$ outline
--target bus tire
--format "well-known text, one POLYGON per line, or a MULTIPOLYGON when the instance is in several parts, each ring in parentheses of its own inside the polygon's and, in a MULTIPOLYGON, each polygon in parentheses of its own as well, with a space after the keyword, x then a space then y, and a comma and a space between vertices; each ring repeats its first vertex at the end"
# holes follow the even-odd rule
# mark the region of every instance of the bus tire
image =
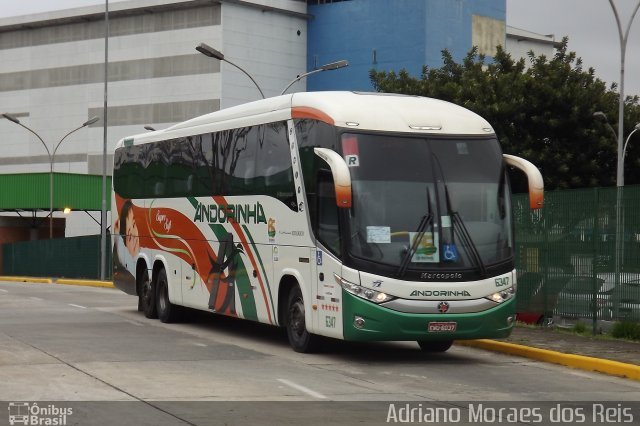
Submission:
POLYGON ((158 272, 156 280, 156 291, 157 313, 160 320, 164 323, 172 323, 178 321, 180 314, 180 307, 171 303, 169 299, 168 282, 165 269, 161 268, 158 272))
POLYGON ((299 286, 295 285, 288 294, 287 300, 286 323, 287 336, 290 344, 294 351, 301 353, 311 353, 317 350, 318 342, 318 336, 313 335, 306 330, 304 300, 299 286))
POLYGON ((157 318, 155 284, 150 280, 148 271, 145 267, 140 278, 139 299, 139 308, 144 314, 146 318, 153 319, 157 318))
POLYGON ((435 353, 440 352, 440 353, 445 352, 452 346, 454 340, 430 341, 426 341, 422 340, 417 342, 422 350, 422 351, 435 353))

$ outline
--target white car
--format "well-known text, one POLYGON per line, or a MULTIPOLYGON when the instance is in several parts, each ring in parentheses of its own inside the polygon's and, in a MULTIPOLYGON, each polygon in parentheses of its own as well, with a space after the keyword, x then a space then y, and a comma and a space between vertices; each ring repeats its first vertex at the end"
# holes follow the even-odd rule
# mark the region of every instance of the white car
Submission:
POLYGON ((595 277, 585 275, 572 277, 559 294, 554 312, 554 323, 561 327, 572 327, 580 322, 586 325, 592 324, 595 316, 598 329, 607 329, 611 327, 612 322, 627 319, 640 321, 640 273, 620 273, 618 286, 616 286, 616 273, 612 272, 598 273, 595 277))

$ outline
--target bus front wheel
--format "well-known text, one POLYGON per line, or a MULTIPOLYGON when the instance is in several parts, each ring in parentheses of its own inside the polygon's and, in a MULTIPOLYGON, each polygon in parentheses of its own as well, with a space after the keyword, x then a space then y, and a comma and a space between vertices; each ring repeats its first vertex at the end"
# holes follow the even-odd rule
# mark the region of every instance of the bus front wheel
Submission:
POLYGON ((140 278, 139 301, 139 306, 146 317, 152 319, 157 318, 156 302, 155 291, 155 287, 149 277, 148 269, 144 269, 140 278))
POLYGON ((306 330, 304 301, 300 288, 296 285, 289 293, 287 303, 286 328, 289 342, 294 351, 302 353, 307 353, 314 352, 317 348, 318 336, 313 335, 306 330))
POLYGON ((445 352, 453 345, 453 340, 444 340, 442 341, 418 341, 420 348, 425 352, 445 352))

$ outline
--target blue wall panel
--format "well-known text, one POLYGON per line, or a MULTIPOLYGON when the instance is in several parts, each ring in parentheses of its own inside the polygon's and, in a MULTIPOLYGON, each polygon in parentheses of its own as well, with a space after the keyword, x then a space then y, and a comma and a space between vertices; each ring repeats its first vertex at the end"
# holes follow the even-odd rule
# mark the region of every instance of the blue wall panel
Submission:
POLYGON ((351 65, 347 68, 310 76, 307 85, 309 91, 320 90, 373 90, 368 76, 371 69, 387 71, 405 69, 412 75, 419 76, 425 64, 431 67, 441 67, 441 50, 447 49, 459 60, 471 49, 471 23, 473 14, 506 20, 506 0, 351 0, 310 6, 308 12, 315 17, 308 24, 308 70, 320 65, 342 59, 347 59, 351 65))

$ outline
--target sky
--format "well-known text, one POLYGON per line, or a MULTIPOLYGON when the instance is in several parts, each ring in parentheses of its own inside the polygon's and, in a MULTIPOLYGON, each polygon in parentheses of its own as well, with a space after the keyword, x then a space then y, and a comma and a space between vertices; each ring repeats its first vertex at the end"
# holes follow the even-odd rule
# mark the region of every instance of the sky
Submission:
MULTIPOLYGON (((620 56, 620 41, 615 18, 608 0, 507 0, 507 25, 542 34, 553 34, 559 42, 565 35, 569 37, 569 50, 576 52, 577 56, 581 57, 585 68, 593 67, 598 77, 608 83, 619 82, 621 65, 620 56)), ((0 18, 96 4, 105 4, 102 0, 0 0, 0 18)), ((629 32, 625 63, 625 85, 624 90, 626 95, 640 95, 640 17, 638 12, 629 32)), ((613 0, 619 13, 623 35, 627 27, 634 7, 640 0, 613 0)), ((121 0, 109 0, 111 4, 121 0)))

